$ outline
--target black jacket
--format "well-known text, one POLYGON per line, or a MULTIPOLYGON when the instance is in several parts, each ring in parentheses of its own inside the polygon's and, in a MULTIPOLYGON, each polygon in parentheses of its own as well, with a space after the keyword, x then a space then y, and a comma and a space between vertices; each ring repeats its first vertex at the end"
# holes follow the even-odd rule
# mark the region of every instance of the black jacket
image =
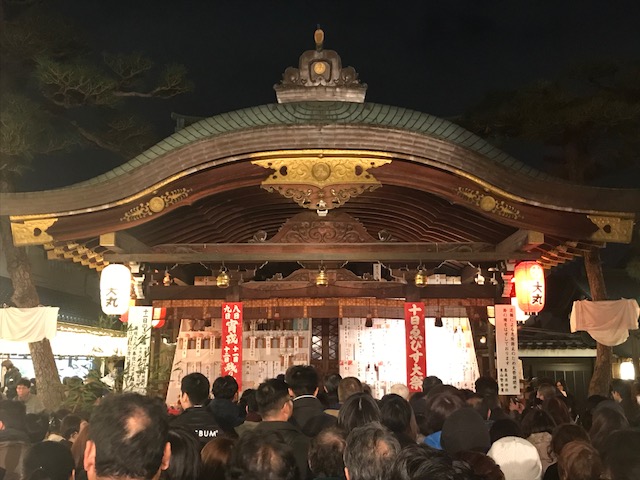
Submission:
POLYGON ((296 426, 306 435, 310 437, 314 437, 323 429, 337 424, 337 418, 324 412, 324 408, 322 404, 317 398, 310 396, 296 398, 293 402, 293 414, 289 422, 296 426))
POLYGON ((308 460, 307 458, 309 446, 309 439, 295 426, 288 422, 280 421, 266 421, 264 420, 255 427, 254 432, 276 432, 281 435, 285 443, 289 445, 293 450, 294 455, 300 474, 299 478, 303 480, 310 477, 310 472, 308 466, 308 460))
POLYGON ((244 422, 245 412, 241 411, 238 405, 227 399, 214 398, 214 399, 210 401, 206 408, 212 413, 221 429, 226 433, 234 435, 235 433, 235 428, 244 422))
POLYGON ((195 406, 186 409, 183 413, 174 418, 171 422, 171 426, 181 426, 193 432, 200 442, 202 446, 219 434, 221 429, 215 418, 207 408, 202 406, 195 406))

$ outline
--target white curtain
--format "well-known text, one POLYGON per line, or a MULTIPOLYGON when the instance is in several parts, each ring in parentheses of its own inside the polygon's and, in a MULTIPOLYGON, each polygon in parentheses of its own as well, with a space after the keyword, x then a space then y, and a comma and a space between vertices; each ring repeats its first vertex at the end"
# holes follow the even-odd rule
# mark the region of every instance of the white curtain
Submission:
POLYGON ((629 336, 629 330, 638 330, 638 318, 640 314, 640 307, 635 299, 623 299, 611 301, 593 301, 583 300, 574 302, 570 320, 572 333, 580 330, 586 331, 598 342, 604 345, 613 346, 619 345, 625 342, 629 336))
POLYGON ((35 342, 43 340, 44 338, 51 339, 55 336, 57 327, 57 320, 59 307, 45 307, 41 306, 32 308, 0 308, 0 338, 5 340, 25 342, 35 342))

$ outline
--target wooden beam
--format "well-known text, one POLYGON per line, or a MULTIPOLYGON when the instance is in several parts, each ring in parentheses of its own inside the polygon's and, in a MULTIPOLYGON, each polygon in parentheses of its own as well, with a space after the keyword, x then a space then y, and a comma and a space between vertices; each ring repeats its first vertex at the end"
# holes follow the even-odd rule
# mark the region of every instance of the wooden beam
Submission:
POLYGON ((130 252, 146 253, 150 251, 150 248, 145 244, 126 232, 112 232, 100 235, 100 246, 107 248, 112 251, 120 254, 130 252))
POLYGON ((540 232, 528 230, 521 230, 523 229, 517 231, 498 244, 495 251, 504 253, 513 252, 529 252, 544 243, 544 234, 540 232))
POLYGON ((499 252, 483 243, 483 248, 473 248, 472 244, 456 244, 384 243, 380 243, 334 244, 300 244, 286 243, 276 244, 262 243, 187 245, 177 245, 154 247, 153 251, 131 251, 127 253, 105 253, 104 258, 110 262, 177 263, 221 262, 250 263, 269 261, 289 262, 304 261, 356 261, 373 262, 380 261, 441 262, 447 260, 478 262, 488 262, 513 259, 518 260, 533 260, 539 258, 539 252, 499 252))

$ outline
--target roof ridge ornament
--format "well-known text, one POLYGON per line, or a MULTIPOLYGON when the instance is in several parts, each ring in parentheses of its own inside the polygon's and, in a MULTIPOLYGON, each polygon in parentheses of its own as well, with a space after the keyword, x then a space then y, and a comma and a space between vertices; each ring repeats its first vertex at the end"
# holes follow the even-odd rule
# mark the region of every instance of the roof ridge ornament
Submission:
POLYGON ((273 86, 279 103, 285 103, 311 101, 322 101, 364 103, 367 85, 360 82, 357 73, 353 67, 342 67, 341 57, 334 50, 325 50, 323 46, 324 40, 324 31, 318 27, 314 33, 315 50, 306 50, 300 57, 298 68, 292 67, 287 68, 280 83, 273 86))

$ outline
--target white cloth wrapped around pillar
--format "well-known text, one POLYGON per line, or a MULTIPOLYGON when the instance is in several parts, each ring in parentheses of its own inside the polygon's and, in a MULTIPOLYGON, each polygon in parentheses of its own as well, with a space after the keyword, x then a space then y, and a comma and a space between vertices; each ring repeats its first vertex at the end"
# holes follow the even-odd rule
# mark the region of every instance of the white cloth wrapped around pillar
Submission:
POLYGON ((623 299, 608 301, 593 301, 583 300, 574 302, 570 318, 571 332, 586 331, 599 343, 608 346, 615 346, 623 343, 629 338, 629 330, 638 330, 638 318, 640 314, 640 307, 635 299, 623 299))
POLYGON ((52 307, 40 306, 31 308, 16 308, 12 307, 4 308, 0 308, 0 338, 5 340, 25 342, 35 342, 43 340, 44 338, 51 339, 55 337, 57 326, 57 320, 59 307, 52 307))

